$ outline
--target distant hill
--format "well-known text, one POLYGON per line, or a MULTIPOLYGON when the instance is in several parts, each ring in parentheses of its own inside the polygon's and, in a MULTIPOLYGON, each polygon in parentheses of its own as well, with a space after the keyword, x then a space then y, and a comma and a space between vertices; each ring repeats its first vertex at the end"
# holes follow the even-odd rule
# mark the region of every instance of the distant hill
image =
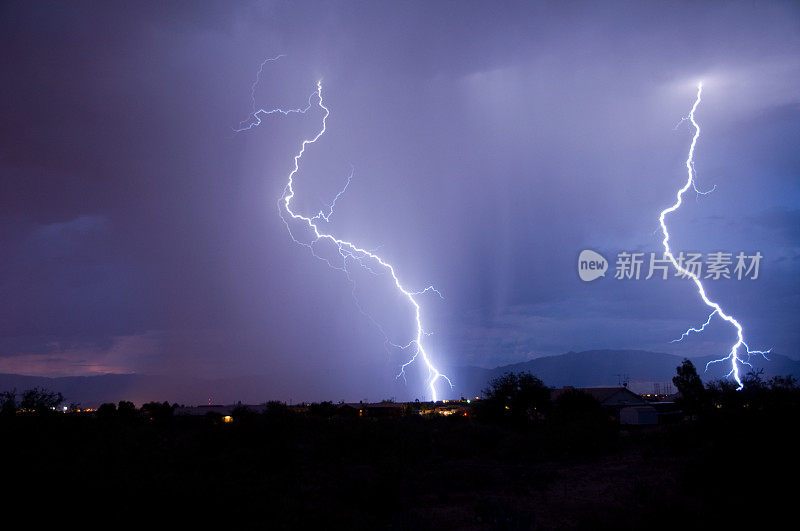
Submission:
MULTIPOLYGON (((553 388, 568 385, 579 387, 617 386, 624 376, 632 383, 670 382, 684 358, 675 355, 636 350, 592 350, 539 358, 520 363, 502 366, 492 369, 469 367, 458 367, 452 376, 458 391, 465 396, 477 396, 490 380, 507 372, 531 372, 553 388)), ((752 357, 751 362, 755 369, 764 369, 763 378, 792 375, 800 380, 800 362, 780 355, 770 355, 770 362, 758 357, 752 357)), ((705 364, 715 357, 691 358, 701 377, 706 381, 724 378, 730 369, 730 363, 712 364, 706 372, 705 364)))
MULTIPOLYGON (((89 408, 104 402, 132 401, 138 404, 153 400, 175 402, 185 404, 203 404, 213 389, 215 403, 232 403, 238 400, 254 403, 264 402, 270 387, 267 376, 257 375, 211 380, 181 377, 142 375, 107 375, 53 378, 0 374, 0 391, 15 389, 20 392, 35 387, 42 387, 63 393, 67 402, 75 402, 89 408)), ((489 369, 469 366, 455 368, 448 374, 454 383, 454 396, 478 396, 492 379, 507 372, 530 372, 552 387, 573 386, 578 387, 617 386, 622 374, 630 379, 632 389, 639 392, 651 392, 653 382, 670 382, 683 358, 675 355, 633 350, 592 350, 539 358, 525 362, 489 369)), ((800 362, 780 355, 771 355, 769 361, 754 357, 752 361, 755 368, 764 368, 764 377, 792 375, 800 380, 800 362)), ((728 363, 713 365, 704 373, 705 364, 714 358, 692 358, 703 380, 707 381, 725 377, 729 369, 728 363)))

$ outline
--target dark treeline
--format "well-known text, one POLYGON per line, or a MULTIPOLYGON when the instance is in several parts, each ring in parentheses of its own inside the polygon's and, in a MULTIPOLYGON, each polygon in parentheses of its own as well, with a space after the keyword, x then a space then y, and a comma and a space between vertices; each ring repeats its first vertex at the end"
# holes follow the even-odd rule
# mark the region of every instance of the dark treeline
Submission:
POLYGON ((242 408, 232 411, 233 422, 225 423, 220 415, 191 416, 175 415, 175 404, 152 402, 137 408, 131 403, 105 404, 90 414, 78 413, 74 404, 64 409, 62 396, 43 389, 0 394, 0 451, 4 457, 1 499, 14 504, 30 501, 47 505, 42 493, 75 501, 89 520, 107 509, 118 515, 181 514, 184 519, 221 511, 234 529, 249 520, 271 529, 594 529, 739 528, 747 521, 759 522, 761 528, 791 513, 793 492, 781 480, 798 474, 794 434, 800 410, 800 390, 791 378, 763 381, 758 373, 747 375, 743 391, 721 381, 703 387, 691 362, 683 362, 675 378, 684 420, 663 426, 624 427, 591 396, 576 389, 558 394, 556 401, 541 380, 529 374, 507 374, 491 382, 480 401, 471 403, 468 416, 417 415, 423 405, 409 404, 402 416, 381 418, 345 417, 330 401, 297 408, 270 401, 261 413, 242 408))
POLYGON ((757 411, 767 411, 772 414, 796 411, 800 405, 800 388, 794 376, 777 376, 765 381, 762 369, 747 372, 742 379, 742 388, 730 380, 719 380, 711 382, 704 386, 692 362, 687 359, 677 369, 677 375, 672 379, 680 395, 675 401, 687 415, 706 417, 715 413, 719 415, 738 412, 742 410, 757 411))

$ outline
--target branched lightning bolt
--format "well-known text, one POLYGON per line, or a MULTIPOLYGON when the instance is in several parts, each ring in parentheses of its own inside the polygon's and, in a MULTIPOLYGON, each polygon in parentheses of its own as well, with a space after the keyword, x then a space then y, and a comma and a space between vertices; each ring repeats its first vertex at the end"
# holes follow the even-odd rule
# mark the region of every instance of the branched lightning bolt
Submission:
POLYGON ((731 360, 731 370, 727 376, 732 376, 739 385, 738 390, 742 389, 743 385, 740 376, 738 363, 753 367, 749 362, 751 355, 757 354, 765 357, 770 351, 751 350, 744 339, 743 327, 735 318, 723 311, 719 304, 710 300, 700 279, 697 275, 682 267, 671 252, 669 244, 669 235, 666 223, 666 216, 677 210, 681 206, 683 195, 691 187, 697 192, 703 194, 711 192, 701 192, 696 188, 695 181, 694 153, 700 134, 700 127, 695 118, 695 113, 701 101, 702 89, 702 83, 698 84, 696 99, 688 116, 681 121, 690 121, 694 129, 694 133, 685 165, 688 173, 688 179, 682 188, 677 191, 675 203, 661 212, 659 219, 664 237, 662 241, 665 250, 665 254, 679 273, 688 278, 694 283, 703 302, 712 310, 706 322, 699 328, 690 328, 682 334, 680 338, 673 341, 680 341, 693 332, 698 333, 703 331, 710 323, 715 314, 735 327, 737 334, 737 340, 732 346, 727 356, 719 359, 710 361, 706 366, 706 371, 711 364, 731 360), (745 351, 739 353, 743 346, 745 351))
POLYGON ((353 286, 353 295, 359 310, 375 324, 384 336, 387 345, 403 350, 413 349, 410 357, 400 368, 397 377, 405 378, 405 369, 420 358, 428 369, 427 385, 433 401, 438 401, 436 385, 441 379, 452 387, 451 381, 434 366, 422 340, 431 333, 426 332, 422 324, 421 307, 417 297, 430 293, 441 295, 432 285, 418 291, 411 291, 401 283, 394 267, 373 251, 360 248, 355 244, 323 231, 320 227, 320 222, 328 223, 333 214, 336 201, 344 194, 354 175, 352 169, 345 185, 334 198, 326 210, 321 210, 313 216, 306 216, 297 212, 292 209, 292 200, 295 196, 294 180, 299 170, 300 162, 308 145, 316 143, 325 133, 330 112, 323 102, 321 81, 317 82, 316 91, 310 95, 307 107, 285 110, 277 108, 272 109, 256 108, 254 92, 265 62, 276 60, 280 56, 262 62, 256 81, 251 88, 252 112, 249 118, 241 123, 236 132, 249 130, 261 124, 261 116, 279 113, 285 115, 296 113, 305 114, 316 104, 323 112, 321 127, 313 138, 303 140, 299 150, 294 157, 294 167, 288 175, 283 194, 278 202, 279 214, 284 222, 293 241, 310 249, 312 255, 324 261, 332 268, 343 271, 353 286), (395 287, 407 300, 413 309, 416 326, 414 337, 405 345, 394 344, 390 341, 382 326, 364 311, 355 295, 355 284, 350 274, 349 265, 353 261, 373 274, 377 274, 376 269, 381 269, 390 274, 395 287), (341 258, 341 264, 334 263, 315 252, 315 244, 325 240, 335 245, 341 258), (311 234, 311 243, 298 240, 295 236, 290 225, 290 221, 309 229, 311 234))
POLYGON ((671 343, 679 342, 686 338, 692 333, 699 333, 705 330, 705 329, 710 323, 713 317, 717 312, 716 308, 715 310, 711 312, 711 313, 706 321, 699 329, 692 327, 686 330, 680 337, 676 339, 671 341, 671 343))

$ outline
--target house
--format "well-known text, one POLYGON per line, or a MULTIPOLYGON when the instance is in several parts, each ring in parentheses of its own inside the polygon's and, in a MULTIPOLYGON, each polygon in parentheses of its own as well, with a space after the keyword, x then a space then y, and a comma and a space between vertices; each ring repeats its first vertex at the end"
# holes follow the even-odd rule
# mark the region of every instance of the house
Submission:
POLYGON ((664 424, 677 422, 682 418, 683 414, 682 410, 677 405, 674 401, 658 401, 650 403, 650 406, 654 408, 658 414, 659 424, 664 424))
POLYGON ((622 408, 641 406, 647 406, 650 404, 639 395, 624 387, 601 387, 575 388, 570 386, 566 386, 560 389, 554 389, 551 393, 551 400, 556 401, 565 391, 576 390, 588 394, 597 400, 604 408, 610 414, 619 419, 622 408))
POLYGON ((619 417, 620 424, 633 425, 655 425, 659 423, 659 415, 655 407, 649 406, 634 406, 621 408, 619 417))

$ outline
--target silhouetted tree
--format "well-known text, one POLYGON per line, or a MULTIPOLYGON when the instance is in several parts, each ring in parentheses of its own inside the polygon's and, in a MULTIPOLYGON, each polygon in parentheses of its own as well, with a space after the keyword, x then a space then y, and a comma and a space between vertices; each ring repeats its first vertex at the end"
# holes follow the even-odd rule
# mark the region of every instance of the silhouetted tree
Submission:
POLYGON ((480 401, 478 411, 482 417, 492 419, 509 418, 516 422, 521 422, 532 419, 549 406, 550 398, 550 389, 538 378, 526 372, 521 373, 507 373, 492 380, 488 388, 483 390, 485 400, 480 401))
POLYGON ((743 403, 748 407, 755 409, 763 409, 770 400, 769 396, 771 393, 766 383, 763 378, 764 368, 755 369, 753 368, 746 374, 742 380, 743 388, 742 392, 743 396, 743 403))
POLYGON ((108 419, 113 418, 117 416, 117 406, 113 403, 103 403, 97 408, 96 413, 96 417, 103 419, 108 419))
POLYGON ((773 408, 790 409, 795 408, 800 405, 800 387, 798 387, 796 379, 789 374, 788 376, 776 376, 769 380, 767 384, 769 389, 769 399, 773 408))
POLYGON ((0 415, 13 415, 17 412, 16 394, 17 396, 16 389, 0 393, 0 415))
POLYGON ((555 409, 554 414, 558 419, 571 421, 576 420, 581 421, 604 420, 608 417, 602 406, 598 400, 589 394, 577 389, 568 389, 558 396, 555 402, 555 409))
POLYGON ((283 422, 289 419, 292 413, 286 403, 279 401, 268 401, 264 410, 264 417, 268 420, 274 422, 283 422))
POLYGON ((764 369, 762 368, 749 370, 743 380, 744 387, 751 390, 756 389, 762 389, 766 387, 763 377, 764 369))
POLYGON ((545 444, 549 446, 551 452, 562 457, 596 456, 610 448, 615 444, 618 434, 618 428, 599 401, 591 395, 578 389, 567 389, 560 393, 556 400, 547 425, 550 429, 545 439, 545 444))
POLYGON ((751 411, 762 411, 767 408, 772 411, 783 410, 789 410, 800 405, 800 390, 794 377, 790 376, 783 377, 777 376, 766 382, 763 378, 763 369, 748 372, 742 380, 743 388, 740 392, 737 384, 729 379, 710 382, 706 387, 709 402, 713 404, 715 408, 727 411, 742 409, 747 409, 751 411))
POLYGON ((22 395, 22 399, 20 403, 20 408, 27 411, 31 411, 40 414, 51 412, 61 404, 64 400, 63 395, 59 392, 52 392, 45 389, 37 387, 26 391, 22 395))
POLYGON ((117 412, 120 417, 127 418, 133 418, 136 413, 136 408, 133 402, 127 401, 119 401, 117 408, 117 412))
POLYGON ((774 390, 779 389, 792 390, 797 389, 797 381, 791 374, 786 376, 776 376, 769 380, 768 384, 770 389, 774 390))
POLYGON ((685 412, 689 414, 696 414, 701 410, 706 398, 706 391, 693 363, 688 359, 684 359, 681 365, 676 369, 677 375, 672 379, 673 383, 681 395, 676 401, 679 407, 685 412))
POLYGON ((154 402, 149 402, 142 405, 141 410, 149 415, 149 417, 158 422, 165 422, 171 420, 174 414, 174 410, 177 408, 177 404, 170 405, 167 401, 161 402, 161 403, 153 401, 154 402))
POLYGON ((245 405, 239 403, 236 407, 232 409, 230 414, 233 418, 237 424, 245 423, 249 423, 256 422, 260 417, 257 413, 250 408, 245 405))
POLYGON ((743 402, 743 394, 737 390, 739 385, 729 380, 717 380, 707 383, 705 395, 706 401, 711 403, 715 408, 728 410, 729 409, 739 408, 743 402))

